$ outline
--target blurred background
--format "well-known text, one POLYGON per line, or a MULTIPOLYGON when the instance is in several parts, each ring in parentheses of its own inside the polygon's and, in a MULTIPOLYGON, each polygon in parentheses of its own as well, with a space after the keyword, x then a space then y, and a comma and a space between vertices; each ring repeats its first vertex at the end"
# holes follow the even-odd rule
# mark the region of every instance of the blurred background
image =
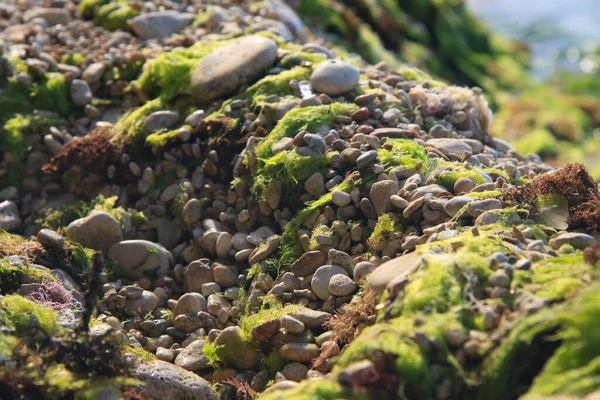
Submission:
POLYGON ((308 24, 337 45, 358 54, 371 63, 385 61, 388 66, 401 69, 403 73, 418 76, 432 84, 455 84, 482 88, 495 116, 490 130, 493 135, 508 140, 522 153, 535 153, 557 167, 573 161, 585 162, 596 179, 600 179, 600 0, 290 0, 308 24))

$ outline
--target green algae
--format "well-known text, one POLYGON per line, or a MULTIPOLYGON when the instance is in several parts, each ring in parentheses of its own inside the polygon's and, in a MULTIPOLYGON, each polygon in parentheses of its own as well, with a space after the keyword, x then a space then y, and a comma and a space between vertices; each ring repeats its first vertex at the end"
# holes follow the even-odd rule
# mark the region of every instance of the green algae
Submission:
POLYGON ((68 88, 65 76, 58 73, 48 73, 42 83, 36 84, 33 85, 31 97, 34 101, 37 108, 55 112, 64 117, 68 116, 72 107, 68 88))
POLYGON ((96 11, 94 17, 94 23, 109 30, 126 30, 128 27, 127 21, 135 17, 139 14, 138 10, 130 5, 128 1, 124 0, 118 0, 100 6, 96 11))
POLYGON ((256 327, 266 322, 280 318, 302 307, 301 306, 292 304, 283 306, 279 300, 273 296, 264 296, 262 299, 262 305, 260 310, 256 313, 244 315, 240 318, 239 323, 241 330, 241 338, 248 343, 254 343, 254 338, 251 331, 256 327))
POLYGON ((388 139, 382 149, 378 153, 378 158, 384 167, 388 171, 394 167, 404 167, 414 169, 417 163, 426 163, 428 160, 427 153, 425 149, 415 141, 407 139, 388 139))
POLYGON ((109 0, 82 0, 78 6, 78 10, 81 15, 85 18, 92 18, 97 11, 100 7, 105 5, 111 1, 109 0))
POLYGON ((284 395, 286 400, 335 400, 345 398, 349 398, 350 393, 337 382, 329 380, 305 380, 298 386, 284 392, 269 392, 259 396, 260 400, 280 400, 284 395))
POLYGON ((134 143, 141 143, 144 139, 143 124, 146 117, 152 113, 157 111, 164 110, 167 106, 166 102, 161 97, 148 101, 144 105, 133 110, 122 116, 116 124, 114 130, 114 140, 118 142, 126 139, 134 143))
POLYGON ((558 156, 559 152, 559 143, 555 137, 545 128, 538 128, 528 133, 523 137, 514 142, 514 146, 516 150, 524 154, 531 153, 537 154, 545 158, 558 156))
POLYGON ((380 251, 384 249, 386 242, 390 239, 392 234, 400 230, 399 222, 394 214, 389 214, 385 213, 378 217, 377 223, 372 233, 368 239, 367 238, 367 243, 370 248, 375 251, 380 251))
POLYGON ((329 227, 325 225, 320 225, 313 229, 309 243, 308 247, 310 251, 316 250, 320 248, 321 244, 317 241, 317 237, 323 236, 326 237, 333 237, 333 232, 329 227))
POLYGON ((259 160, 265 160, 273 156, 272 150, 272 146, 284 137, 292 137, 301 131, 311 131, 322 125, 332 125, 337 115, 347 115, 358 107, 353 104, 339 103, 335 103, 330 105, 314 106, 290 110, 279 122, 269 134, 266 139, 257 146, 255 153, 259 160))
POLYGON ((72 53, 70 54, 65 54, 60 58, 60 62, 64 64, 72 65, 76 66, 80 65, 85 64, 86 60, 84 56, 82 54, 78 53, 72 53))
POLYGON ((17 335, 24 335, 31 334, 31 330, 37 325, 47 334, 52 335, 59 333, 60 329, 56 321, 57 319, 56 312, 52 309, 38 304, 26 298, 19 295, 6 295, 0 301, 0 323, 15 331, 17 335))

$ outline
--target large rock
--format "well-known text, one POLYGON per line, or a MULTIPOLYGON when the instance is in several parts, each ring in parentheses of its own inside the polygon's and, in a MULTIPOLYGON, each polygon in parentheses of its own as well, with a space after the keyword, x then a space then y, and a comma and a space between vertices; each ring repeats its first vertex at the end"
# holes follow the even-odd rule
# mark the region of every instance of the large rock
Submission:
POLYGON ((19 215, 19 211, 17 205, 12 201, 4 201, 0 203, 0 229, 10 232, 16 230, 21 224, 21 219, 19 215))
POLYGON ((129 24, 131 28, 137 36, 143 39, 158 39, 176 33, 180 31, 193 22, 194 18, 194 14, 188 13, 182 13, 175 11, 157 11, 142 14, 130 20, 129 24))
POLYGON ((369 285, 378 295, 382 294, 390 282, 396 279, 402 279, 403 277, 407 277, 421 265, 421 256, 417 253, 413 252, 396 258, 384 263, 375 269, 369 279, 369 285))
POLYGON ((277 44, 272 40, 264 37, 252 35, 218 49, 213 52, 201 61, 194 72, 191 81, 192 91, 196 100, 201 103, 206 103, 225 95, 235 92, 243 85, 251 82, 263 75, 265 71, 272 66, 277 57, 277 44))
POLYGON ((121 275, 132 280, 136 280, 144 277, 151 278, 156 278, 166 275, 169 270, 170 262, 172 258, 171 254, 161 246, 151 242, 143 240, 127 240, 116 244, 109 249, 109 257, 119 265, 121 275))
POLYGON ((217 400, 218 396, 207 381, 195 374, 173 364, 158 360, 151 363, 145 363, 140 365, 133 371, 133 375, 145 383, 145 397, 152 400, 174 400, 178 399, 193 400, 217 400))
POLYGON ((74 221, 69 224, 67 228, 67 237, 71 240, 77 242, 86 247, 93 249, 102 251, 106 254, 111 247, 123 239, 123 233, 120 224, 109 213, 102 211, 92 211, 88 216, 74 221))

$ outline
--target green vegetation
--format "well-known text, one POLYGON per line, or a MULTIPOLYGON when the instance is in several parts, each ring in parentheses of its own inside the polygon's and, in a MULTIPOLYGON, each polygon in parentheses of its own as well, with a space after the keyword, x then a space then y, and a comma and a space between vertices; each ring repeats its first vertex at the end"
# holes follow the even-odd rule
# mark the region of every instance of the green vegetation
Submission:
MULTIPOLYGON (((95 10, 94 23, 97 25, 102 26, 110 30, 125 30, 128 28, 127 21, 135 17, 139 14, 138 10, 130 5, 127 0, 117 0, 100 6, 100 7, 95 10)), ((98 4, 94 4, 94 8, 100 3, 99 1, 98 4)))
POLYGON ((384 247, 387 242, 391 237, 392 234, 400 230, 399 222, 394 214, 382 214, 378 219, 375 227, 370 237, 368 238, 367 243, 370 248, 375 251, 381 251, 384 247))
POLYGON ((32 97, 37 107, 44 110, 53 111, 64 117, 68 116, 72 107, 69 92, 67 85, 65 76, 58 73, 47 73, 44 81, 41 83, 33 85, 32 93, 32 97))
POLYGON ((0 301, 0 323, 5 326, 14 331, 19 335, 31 334, 31 329, 38 325, 46 334, 53 335, 57 334, 60 329, 56 321, 57 319, 55 311, 50 308, 40 305, 19 295, 6 295, 0 301))
POLYGON ((70 54, 65 54, 60 58, 60 62, 64 64, 74 65, 76 66, 80 65, 85 64, 86 59, 85 58, 82 54, 78 53, 68 53, 70 54))

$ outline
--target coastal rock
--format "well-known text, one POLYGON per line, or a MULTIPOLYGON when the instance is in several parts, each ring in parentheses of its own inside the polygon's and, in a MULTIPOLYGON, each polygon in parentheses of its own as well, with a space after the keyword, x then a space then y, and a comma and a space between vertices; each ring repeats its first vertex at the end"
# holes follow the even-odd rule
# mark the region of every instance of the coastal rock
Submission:
POLYGON ((332 96, 336 96, 349 91, 355 88, 359 82, 360 76, 359 70, 352 65, 339 59, 328 60, 320 64, 312 73, 310 82, 315 91, 332 96))
POLYGON ((171 363, 157 360, 150 363, 144 363, 135 368, 133 375, 145 383, 145 396, 152 400, 173 400, 177 399, 210 400, 217 400, 218 396, 207 381, 201 377, 171 363))
POLYGON ((123 233, 120 224, 109 213, 102 211, 92 211, 88 216, 76 220, 70 223, 67 228, 67 237, 71 240, 77 242, 86 247, 93 249, 103 251, 106 255, 111 247, 123 239, 123 233))
POLYGON ((21 224, 21 219, 19 215, 19 211, 17 205, 12 201, 7 200, 0 203, 0 229, 11 232, 17 229, 21 224))
POLYGON ((184 13, 168 10, 170 11, 160 11, 145 13, 137 16, 129 21, 129 25, 136 35, 143 39, 159 39, 171 35, 180 31, 184 28, 192 23, 194 19, 194 14, 188 13, 184 13))
POLYGON ((170 253, 161 246, 151 242, 143 240, 127 240, 116 244, 110 248, 108 253, 110 258, 119 265, 119 271, 121 275, 129 279, 136 280, 144 277, 153 278, 157 278, 166 275, 169 270, 172 257, 170 253))

